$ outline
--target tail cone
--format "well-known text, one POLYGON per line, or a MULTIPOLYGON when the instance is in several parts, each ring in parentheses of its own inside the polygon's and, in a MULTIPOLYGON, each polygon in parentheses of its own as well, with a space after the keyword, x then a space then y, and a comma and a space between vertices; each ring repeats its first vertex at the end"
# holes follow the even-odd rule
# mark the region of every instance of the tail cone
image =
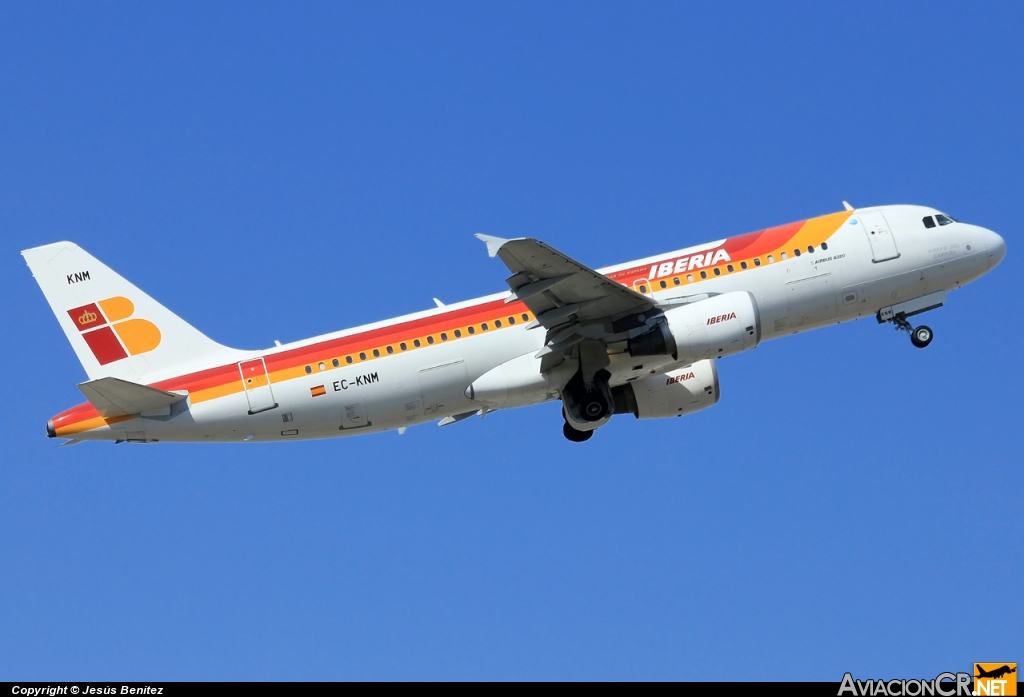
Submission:
POLYGON ((46 424, 47 433, 48 437, 52 438, 56 437, 56 433, 52 419, 49 419, 46 424))

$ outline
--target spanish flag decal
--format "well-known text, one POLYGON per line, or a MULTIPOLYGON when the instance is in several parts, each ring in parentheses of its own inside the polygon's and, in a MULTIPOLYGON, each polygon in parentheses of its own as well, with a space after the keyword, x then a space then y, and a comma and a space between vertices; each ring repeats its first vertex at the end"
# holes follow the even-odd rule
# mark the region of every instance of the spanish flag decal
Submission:
POLYGON ((321 396, 326 394, 326 390, 324 385, 314 386, 310 389, 312 397, 316 397, 321 396))

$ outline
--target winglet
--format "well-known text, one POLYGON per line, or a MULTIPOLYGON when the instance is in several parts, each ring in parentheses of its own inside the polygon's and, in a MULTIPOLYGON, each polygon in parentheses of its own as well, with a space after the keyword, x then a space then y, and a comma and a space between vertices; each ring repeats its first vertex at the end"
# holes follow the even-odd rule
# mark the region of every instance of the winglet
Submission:
POLYGON ((503 238, 479 233, 474 235, 486 244, 488 253, 491 258, 495 257, 502 246, 510 240, 503 238))
POLYGON ((845 210, 848 211, 852 211, 855 209, 845 200, 842 202, 845 210))

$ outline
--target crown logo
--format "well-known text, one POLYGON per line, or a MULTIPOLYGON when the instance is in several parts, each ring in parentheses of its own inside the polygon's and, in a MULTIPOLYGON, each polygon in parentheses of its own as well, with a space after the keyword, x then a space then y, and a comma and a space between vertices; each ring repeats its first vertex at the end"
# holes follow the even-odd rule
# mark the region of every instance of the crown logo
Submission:
POLYGON ((83 325, 87 325, 97 320, 97 316, 96 313, 86 310, 78 319, 79 324, 83 325))

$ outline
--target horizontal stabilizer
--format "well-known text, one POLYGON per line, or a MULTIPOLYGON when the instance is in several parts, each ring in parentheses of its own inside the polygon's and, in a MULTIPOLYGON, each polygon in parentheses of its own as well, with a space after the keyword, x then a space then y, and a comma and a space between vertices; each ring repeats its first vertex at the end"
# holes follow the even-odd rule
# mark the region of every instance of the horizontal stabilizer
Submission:
POLYGON ((170 415, 170 406, 187 398, 187 393, 169 392, 112 377, 106 377, 79 384, 79 388, 88 400, 103 417, 143 415, 170 415))

